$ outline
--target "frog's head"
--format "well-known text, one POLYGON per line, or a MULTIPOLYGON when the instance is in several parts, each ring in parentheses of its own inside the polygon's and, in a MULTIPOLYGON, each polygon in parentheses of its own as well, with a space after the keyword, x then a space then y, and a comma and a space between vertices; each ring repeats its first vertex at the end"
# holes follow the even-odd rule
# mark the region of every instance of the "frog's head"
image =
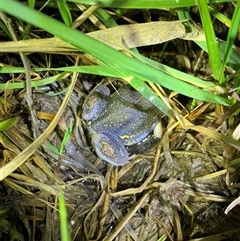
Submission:
POLYGON ((126 164, 130 162, 131 157, 129 157, 129 155, 120 138, 108 132, 96 133, 97 132, 93 133, 92 134, 92 144, 95 150, 97 155, 105 161, 106 161, 116 166, 121 166, 126 164))
POLYGON ((107 100, 110 94, 110 92, 108 88, 106 86, 100 85, 93 89, 84 101, 82 109, 82 117, 87 121, 93 120, 99 116, 99 115, 106 106, 108 101, 107 100))

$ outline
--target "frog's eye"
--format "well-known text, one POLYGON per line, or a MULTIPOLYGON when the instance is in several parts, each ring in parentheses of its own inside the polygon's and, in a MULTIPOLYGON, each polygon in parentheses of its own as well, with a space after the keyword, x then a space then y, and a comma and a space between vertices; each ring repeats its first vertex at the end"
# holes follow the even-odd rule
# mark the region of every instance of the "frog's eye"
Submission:
POLYGON ((84 101, 83 105, 82 114, 83 119, 88 120, 86 121, 92 120, 98 116, 106 106, 108 97, 110 94, 110 90, 105 86, 102 85, 98 86, 88 95, 84 101))
POLYGON ((92 143, 95 150, 98 156, 104 160, 116 166, 119 166, 124 165, 128 163, 130 158, 129 157, 128 153, 121 141, 118 137, 110 133, 106 132, 102 133, 94 133, 92 137, 92 143))

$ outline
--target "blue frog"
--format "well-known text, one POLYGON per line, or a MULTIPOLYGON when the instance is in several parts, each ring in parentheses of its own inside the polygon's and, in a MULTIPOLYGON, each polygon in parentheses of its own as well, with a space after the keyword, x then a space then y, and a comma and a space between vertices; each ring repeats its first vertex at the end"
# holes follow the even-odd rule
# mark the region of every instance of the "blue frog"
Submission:
POLYGON ((116 166, 126 165, 131 159, 126 147, 134 145, 144 140, 154 129, 160 120, 161 112, 151 103, 136 91, 132 90, 128 85, 119 88, 115 93, 111 94, 109 88, 103 85, 99 85, 93 89, 84 101, 83 105, 82 116, 87 122, 87 128, 90 134, 93 147, 97 155, 104 160, 116 166))

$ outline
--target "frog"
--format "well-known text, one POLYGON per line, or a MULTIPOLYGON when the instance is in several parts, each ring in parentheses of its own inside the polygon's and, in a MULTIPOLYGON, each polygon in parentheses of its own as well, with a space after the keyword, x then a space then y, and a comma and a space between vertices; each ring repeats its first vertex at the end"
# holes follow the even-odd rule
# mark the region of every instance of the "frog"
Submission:
POLYGON ((87 129, 90 135, 93 148, 98 157, 107 162, 115 166, 122 166, 128 163, 133 158, 129 154, 127 148, 143 141, 157 126, 160 120, 162 114, 158 108, 157 108, 140 94, 127 85, 121 86, 118 90, 111 94, 109 88, 104 85, 99 85, 94 88, 84 100, 82 108, 82 118, 85 120, 87 129))

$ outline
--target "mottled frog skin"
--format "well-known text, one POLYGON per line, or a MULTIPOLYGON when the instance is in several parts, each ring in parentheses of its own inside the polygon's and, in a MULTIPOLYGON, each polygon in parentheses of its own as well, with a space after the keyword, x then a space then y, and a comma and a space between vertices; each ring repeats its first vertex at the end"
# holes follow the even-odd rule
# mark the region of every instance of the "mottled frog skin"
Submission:
POLYGON ((131 158, 126 150, 126 146, 131 146, 140 142, 146 138, 154 129, 160 120, 160 111, 147 100, 137 92, 133 90, 128 86, 124 86, 118 89, 118 91, 110 95, 110 90, 105 86, 102 85, 98 86, 88 95, 83 104, 82 118, 88 121, 87 127, 91 135, 92 144, 98 156, 104 160, 116 166, 127 164, 131 158))

